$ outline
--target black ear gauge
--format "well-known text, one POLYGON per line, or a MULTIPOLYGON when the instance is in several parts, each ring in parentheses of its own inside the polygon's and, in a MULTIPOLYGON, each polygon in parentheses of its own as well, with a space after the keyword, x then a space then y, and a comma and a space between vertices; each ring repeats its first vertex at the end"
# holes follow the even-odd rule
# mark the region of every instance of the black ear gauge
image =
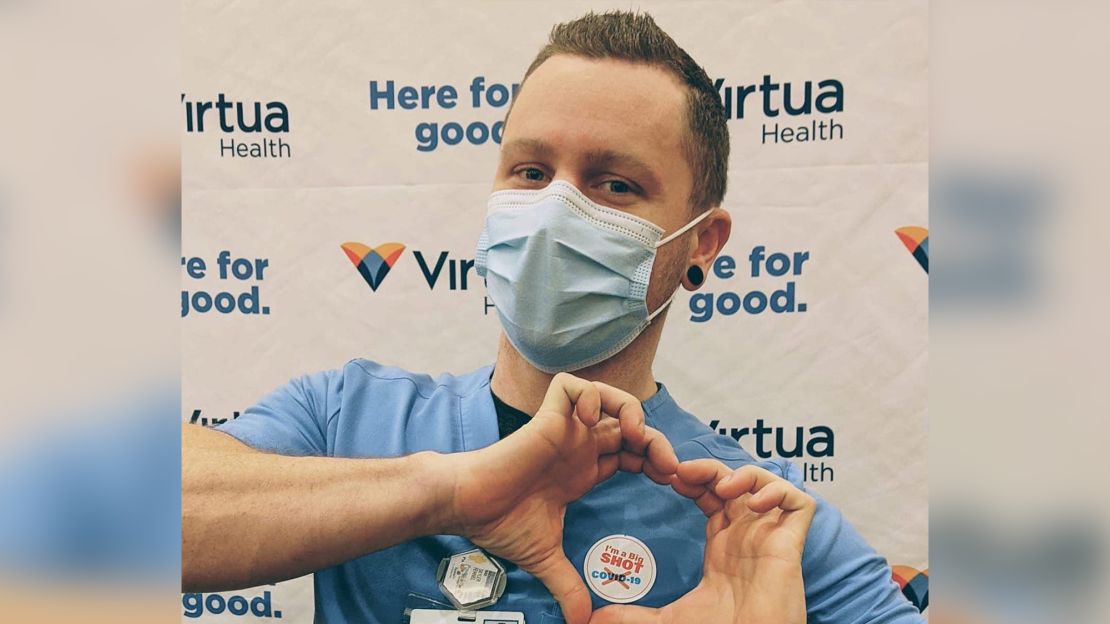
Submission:
POLYGON ((696 287, 701 285, 706 277, 703 270, 699 265, 692 265, 687 269, 686 276, 691 283, 696 287))

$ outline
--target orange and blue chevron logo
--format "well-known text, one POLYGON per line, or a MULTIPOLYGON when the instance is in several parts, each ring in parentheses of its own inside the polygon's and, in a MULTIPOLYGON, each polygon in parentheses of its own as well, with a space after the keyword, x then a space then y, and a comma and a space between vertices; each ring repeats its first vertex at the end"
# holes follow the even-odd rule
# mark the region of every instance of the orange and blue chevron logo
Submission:
POLYGON ((929 583, 928 570, 920 571, 908 566, 896 565, 891 567, 893 580, 899 585, 903 594, 920 612, 924 612, 928 606, 929 583))
POLYGON ((927 228, 916 226, 907 226, 896 229, 895 232, 904 245, 927 273, 929 272, 929 257, 928 250, 929 232, 927 228))
POLYGON ((373 248, 358 242, 346 242, 341 245, 342 249, 372 290, 376 291, 401 255, 405 248, 403 244, 394 242, 382 244, 373 248))

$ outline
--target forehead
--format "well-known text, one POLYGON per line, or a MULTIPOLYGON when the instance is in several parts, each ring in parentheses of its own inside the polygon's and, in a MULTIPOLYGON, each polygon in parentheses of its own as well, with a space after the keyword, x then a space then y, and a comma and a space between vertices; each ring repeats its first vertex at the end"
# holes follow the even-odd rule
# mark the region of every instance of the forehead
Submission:
POLYGON ((505 130, 505 143, 517 138, 543 140, 560 153, 617 150, 630 153, 661 168, 685 163, 681 150, 686 130, 686 90, 675 76, 657 67, 615 59, 590 59, 567 55, 555 55, 544 62, 528 77, 515 102, 505 130))

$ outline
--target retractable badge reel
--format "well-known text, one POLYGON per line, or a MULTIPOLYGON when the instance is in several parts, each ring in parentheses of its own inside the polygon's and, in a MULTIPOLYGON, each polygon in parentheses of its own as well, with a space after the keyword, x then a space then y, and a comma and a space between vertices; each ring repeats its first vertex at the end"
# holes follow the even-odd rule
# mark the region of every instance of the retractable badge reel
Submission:
POLYGON ((494 605, 504 593, 507 578, 504 568, 495 560, 479 549, 475 549, 444 558, 441 562, 437 571, 437 581, 441 591, 458 610, 471 611, 494 605))
POLYGON ((437 582, 440 590, 458 611, 417 609, 410 612, 410 624, 525 624, 523 613, 517 612, 476 611, 494 604, 504 595, 508 576, 500 563, 479 549, 475 549, 444 558, 437 569, 437 582))

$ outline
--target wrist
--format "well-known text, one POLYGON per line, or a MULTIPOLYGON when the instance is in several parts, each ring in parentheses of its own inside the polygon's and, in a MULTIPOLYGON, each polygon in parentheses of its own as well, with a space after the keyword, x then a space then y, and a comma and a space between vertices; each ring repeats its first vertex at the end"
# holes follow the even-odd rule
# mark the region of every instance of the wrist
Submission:
POLYGON ((418 477, 414 487, 423 492, 419 525, 421 535, 459 534, 460 529, 459 515, 456 506, 456 495, 460 470, 459 461, 461 454, 446 454, 428 451, 415 454, 409 457, 414 467, 414 472, 418 477))

